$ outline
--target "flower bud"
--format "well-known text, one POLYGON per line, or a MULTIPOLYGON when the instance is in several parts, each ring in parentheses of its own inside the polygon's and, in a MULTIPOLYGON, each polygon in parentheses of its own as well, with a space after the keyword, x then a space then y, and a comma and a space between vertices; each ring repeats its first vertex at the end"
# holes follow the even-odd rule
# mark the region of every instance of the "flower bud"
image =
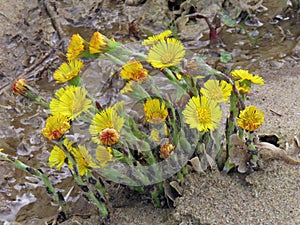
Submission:
POLYGON ((110 146, 116 144, 119 140, 120 136, 118 132, 115 129, 111 128, 107 128, 103 129, 99 134, 99 137, 102 144, 106 146, 110 146))
POLYGON ((160 157, 165 159, 169 157, 174 151, 175 147, 172 143, 168 142, 166 142, 162 144, 160 148, 160 157))

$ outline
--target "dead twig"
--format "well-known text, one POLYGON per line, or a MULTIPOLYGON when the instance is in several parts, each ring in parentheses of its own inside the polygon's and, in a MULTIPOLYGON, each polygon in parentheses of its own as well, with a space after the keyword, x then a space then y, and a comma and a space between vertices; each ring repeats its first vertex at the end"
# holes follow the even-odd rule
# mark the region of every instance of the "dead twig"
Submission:
POLYGON ((270 108, 270 112, 274 113, 275 114, 280 117, 283 116, 281 114, 271 109, 270 108))
POLYGON ((44 0, 42 0, 42 4, 47 14, 51 21, 51 23, 54 29, 57 33, 59 40, 62 40, 62 37, 63 31, 61 27, 59 21, 58 23, 57 18, 59 18, 56 12, 55 11, 55 6, 52 7, 48 1, 44 0))

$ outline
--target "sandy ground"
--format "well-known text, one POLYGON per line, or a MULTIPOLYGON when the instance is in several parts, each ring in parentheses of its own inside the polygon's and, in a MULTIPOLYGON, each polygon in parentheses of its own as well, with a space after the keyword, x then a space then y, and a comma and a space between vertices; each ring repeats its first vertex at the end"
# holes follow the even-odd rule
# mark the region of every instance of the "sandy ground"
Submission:
MULTIPOLYGON (((266 163, 263 169, 249 174, 240 174, 236 173, 224 174, 217 171, 209 171, 205 174, 191 173, 186 179, 183 196, 177 199, 175 209, 155 209, 148 199, 122 187, 113 187, 111 194, 114 198, 112 204, 114 208, 111 217, 111 224, 163 224, 170 225, 183 224, 263 224, 292 225, 300 224, 300 167, 288 164, 280 160, 273 160, 266 163)), ((253 68, 251 72, 259 74, 265 79, 264 87, 256 86, 249 97, 249 103, 257 105, 265 114, 265 123, 259 128, 259 133, 276 134, 280 137, 280 144, 292 157, 299 158, 300 154, 300 149, 295 147, 294 136, 300 136, 300 76, 299 53, 300 45, 298 40, 298 45, 293 46, 293 54, 299 57, 291 57, 291 51, 281 58, 274 58, 263 60, 253 68)), ((37 22, 36 18, 45 12, 45 7, 41 7, 37 1, 29 1, 25 4, 21 1, 8 1, 0 0, 3 7, 0 11, 0 18, 1 44, 6 47, 1 50, 1 71, 2 89, 12 82, 14 78, 24 70, 24 64, 30 68, 31 64, 27 65, 28 61, 28 56, 35 52, 47 53, 47 49, 41 49, 41 45, 46 46, 45 40, 51 42, 49 36, 54 32, 53 25, 49 19, 44 22, 37 22), (25 28, 28 22, 35 26, 39 26, 47 31, 42 33, 43 42, 37 39, 38 30, 23 33, 19 30, 25 28)), ((83 201, 78 204, 78 215, 62 224, 100 224, 97 213, 93 206, 83 201)), ((23 224, 42 224, 51 218, 27 218, 26 222, 19 222, 23 224)), ((88 1, 89 6, 94 6, 92 1, 88 1)), ((20 213, 26 216, 26 210, 20 213)), ((20 224, 15 221, 10 224, 20 224)), ((299 24, 295 25, 299 28, 299 24)))

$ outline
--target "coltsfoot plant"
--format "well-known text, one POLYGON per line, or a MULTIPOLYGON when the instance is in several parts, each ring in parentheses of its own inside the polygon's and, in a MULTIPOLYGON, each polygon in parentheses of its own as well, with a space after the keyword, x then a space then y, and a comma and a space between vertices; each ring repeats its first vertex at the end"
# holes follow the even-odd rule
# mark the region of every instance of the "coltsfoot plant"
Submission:
MULTIPOLYGON (((258 75, 253 75, 246 70, 236 69, 227 75, 210 67, 196 54, 190 58, 185 58, 185 49, 183 44, 172 36, 172 31, 168 30, 142 41, 140 49, 130 49, 126 46, 95 31, 89 42, 76 33, 72 36, 66 54, 66 59, 52 75, 58 86, 51 100, 47 103, 25 79, 18 79, 13 85, 13 92, 30 99, 48 110, 49 114, 41 131, 43 135, 49 142, 49 166, 57 170, 67 169, 84 193, 99 209, 104 219, 109 219, 109 211, 107 207, 109 197, 103 181, 110 181, 128 186, 143 193, 151 195, 155 206, 161 206, 170 200, 169 188, 179 190, 184 181, 184 175, 193 170, 206 169, 205 165, 217 165, 220 170, 228 171, 236 167, 230 156, 232 134, 236 135, 247 147, 247 169, 258 168, 258 152, 253 142, 255 131, 264 122, 264 114, 253 105, 247 106, 245 101, 252 84, 264 85, 264 80, 258 75), (102 84, 107 82, 104 77, 123 85, 113 85, 115 96, 108 99, 105 93, 100 93, 97 84, 91 84, 82 71, 88 58, 88 62, 105 61, 113 68, 111 74, 99 74, 98 82, 102 84), (228 107, 228 111, 221 110, 228 107)), ((0 155, 5 160, 43 180, 47 188, 63 211, 66 218, 71 215, 61 195, 51 184, 44 173, 18 161, 16 156, 8 156, 4 150, 0 155)))

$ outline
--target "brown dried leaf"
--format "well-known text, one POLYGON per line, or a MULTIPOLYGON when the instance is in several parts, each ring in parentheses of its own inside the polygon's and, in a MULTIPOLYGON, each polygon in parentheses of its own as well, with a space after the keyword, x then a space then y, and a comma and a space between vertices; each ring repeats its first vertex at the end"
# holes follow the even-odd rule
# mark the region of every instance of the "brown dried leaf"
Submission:
POLYGON ((267 161, 265 160, 275 159, 282 160, 289 164, 296 165, 300 165, 300 161, 297 160, 288 155, 286 151, 285 150, 275 146, 274 145, 267 142, 260 142, 255 144, 259 152, 261 159, 267 161))
POLYGON ((191 163, 193 169, 198 173, 205 173, 201 166, 201 164, 199 159, 200 158, 196 156, 196 157, 193 158, 188 161, 191 163))
POLYGON ((207 163, 208 161, 208 163, 210 167, 211 169, 212 167, 212 169, 217 167, 217 165, 215 161, 210 155, 206 153, 206 152, 205 150, 204 155, 205 156, 207 163))
POLYGON ((250 159, 250 155, 248 153, 248 149, 244 141, 239 138, 237 134, 232 134, 230 138, 230 142, 232 145, 232 146, 229 151, 229 156, 230 162, 234 163, 237 167, 238 172, 243 173, 247 172, 248 170, 247 163, 250 159))

